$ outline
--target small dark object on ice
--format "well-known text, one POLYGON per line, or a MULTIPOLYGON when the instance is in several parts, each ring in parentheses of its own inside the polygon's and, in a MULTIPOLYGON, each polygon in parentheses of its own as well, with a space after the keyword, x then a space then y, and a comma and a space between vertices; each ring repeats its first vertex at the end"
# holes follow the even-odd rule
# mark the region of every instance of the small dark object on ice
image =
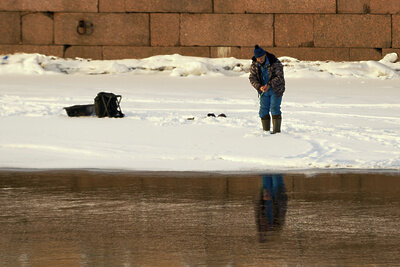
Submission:
POLYGON ((222 117, 226 118, 227 116, 223 113, 222 113, 217 116, 213 113, 209 113, 208 112, 207 117, 222 117))
POLYGON ((92 116, 96 115, 95 110, 95 106, 94 104, 91 104, 87 105, 76 105, 68 107, 64 107, 64 108, 66 111, 68 116, 72 117, 85 116, 92 116))
POLYGON ((104 117, 109 117, 120 118, 124 117, 124 115, 120 107, 120 104, 122 97, 121 95, 116 95, 112 93, 103 92, 99 92, 94 101, 95 103, 95 110, 96 114, 99 118, 104 117))
POLYGON ((84 105, 76 105, 68 107, 64 107, 69 117, 88 116, 96 116, 100 118, 105 117, 109 117, 120 118, 125 117, 121 110, 120 104, 122 97, 121 95, 116 95, 112 93, 100 92, 94 100, 94 104, 84 105))
POLYGON ((187 120, 194 120, 196 118, 192 117, 188 117, 190 118, 187 118, 187 120))

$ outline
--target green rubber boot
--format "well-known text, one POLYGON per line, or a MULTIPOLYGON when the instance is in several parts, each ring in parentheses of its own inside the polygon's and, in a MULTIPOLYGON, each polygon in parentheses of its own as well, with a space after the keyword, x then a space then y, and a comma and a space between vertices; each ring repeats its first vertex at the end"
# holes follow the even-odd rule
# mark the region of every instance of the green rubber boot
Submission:
POLYGON ((272 115, 272 116, 273 132, 272 130, 271 134, 280 133, 281 131, 281 126, 282 116, 280 115, 272 115))
POLYGON ((270 124, 271 118, 270 120, 270 115, 267 115, 261 118, 262 126, 264 131, 270 131, 270 124))

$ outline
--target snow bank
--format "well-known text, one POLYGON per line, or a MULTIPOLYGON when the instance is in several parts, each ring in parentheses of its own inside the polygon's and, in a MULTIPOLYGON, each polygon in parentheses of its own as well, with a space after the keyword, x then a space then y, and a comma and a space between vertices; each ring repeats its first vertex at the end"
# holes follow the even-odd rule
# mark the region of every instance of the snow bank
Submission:
MULTIPOLYGON (((251 61, 232 58, 219 58, 213 59, 209 58, 187 57, 175 54, 175 55, 156 56, 139 60, 132 59, 120 60, 108 60, 104 61, 81 59, 65 59, 35 54, 17 54, 13 55, 6 55, 1 56, 0 74, 36 74, 53 73, 76 74, 87 74, 91 75, 100 74, 117 74, 131 72, 129 73, 141 74, 159 72, 166 72, 173 76, 183 77, 192 76, 247 76, 250 68, 251 61)), ((307 62, 288 57, 281 57, 280 59, 284 65, 286 77, 297 78, 336 78, 340 77, 347 78, 352 77, 363 78, 391 79, 400 77, 400 62, 395 62, 399 59, 396 53, 386 55, 381 61, 343 62, 319 61, 307 62)))

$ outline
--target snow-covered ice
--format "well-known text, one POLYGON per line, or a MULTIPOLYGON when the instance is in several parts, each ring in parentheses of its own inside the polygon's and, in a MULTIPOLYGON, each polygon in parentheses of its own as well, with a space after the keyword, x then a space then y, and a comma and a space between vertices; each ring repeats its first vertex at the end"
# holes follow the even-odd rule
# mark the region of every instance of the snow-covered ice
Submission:
POLYGON ((285 65, 286 89, 282 106, 282 133, 273 135, 263 132, 258 114, 258 101, 257 94, 248 81, 250 61, 231 58, 217 59, 186 57, 178 55, 158 56, 140 60, 94 61, 82 59, 69 60, 35 54, 0 55, 0 168, 91 169, 108 169, 166 171, 236 171, 257 172, 266 171, 354 169, 400 170, 400 65, 395 54, 390 54, 380 61, 344 62, 307 62, 287 57, 280 58, 285 65), (121 107, 126 116, 122 119, 87 117, 68 117, 63 107, 79 104, 92 104, 97 93, 102 91, 111 92, 122 95, 121 107), (207 113, 226 114, 227 118, 207 117, 207 113))

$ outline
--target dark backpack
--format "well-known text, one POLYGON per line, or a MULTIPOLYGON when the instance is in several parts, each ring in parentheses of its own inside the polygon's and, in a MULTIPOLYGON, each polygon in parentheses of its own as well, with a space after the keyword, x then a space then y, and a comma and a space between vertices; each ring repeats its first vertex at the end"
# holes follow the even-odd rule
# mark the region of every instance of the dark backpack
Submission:
POLYGON ((120 104, 122 97, 121 95, 116 95, 112 93, 102 92, 100 92, 95 98, 94 100, 95 112, 98 117, 111 117, 120 118, 124 117, 124 115, 121 110, 120 105, 120 104))

